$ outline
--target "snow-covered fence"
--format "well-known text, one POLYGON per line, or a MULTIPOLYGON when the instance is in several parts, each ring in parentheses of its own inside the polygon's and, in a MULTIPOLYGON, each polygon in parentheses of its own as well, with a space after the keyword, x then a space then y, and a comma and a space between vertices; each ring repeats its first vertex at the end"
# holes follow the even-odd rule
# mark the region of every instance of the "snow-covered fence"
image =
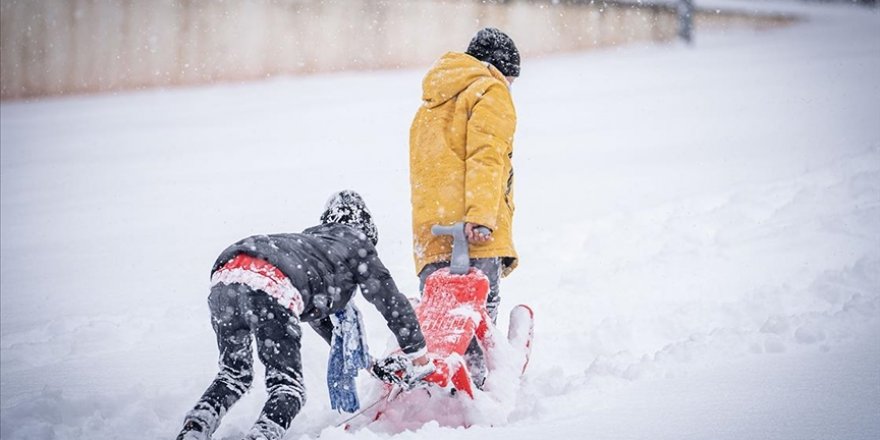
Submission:
MULTIPOLYGON (((422 1, 349 0, 345 1, 279 0, 229 0, 221 2, 209 0, 4 0, 0 5, 0 54, 0 96, 4 99, 161 86, 247 80, 275 75, 358 69, 390 68, 428 64, 446 50, 463 50, 472 34, 481 26, 498 26, 513 36, 525 56, 614 45, 637 41, 664 41, 676 38, 678 22, 674 5, 667 3, 509 1, 501 3, 486 3, 472 0, 422 1)), ((701 24, 699 12, 695 24, 701 24)))

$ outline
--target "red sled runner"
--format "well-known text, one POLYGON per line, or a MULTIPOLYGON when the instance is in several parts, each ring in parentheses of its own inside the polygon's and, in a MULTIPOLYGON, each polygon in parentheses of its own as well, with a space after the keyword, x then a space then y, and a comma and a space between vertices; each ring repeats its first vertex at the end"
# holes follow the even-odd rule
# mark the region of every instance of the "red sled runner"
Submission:
MULTIPOLYGON (((489 369, 493 371, 494 328, 485 306, 489 290, 489 280, 479 269, 471 268, 463 222, 450 226, 434 226, 431 231, 436 235, 453 235, 453 252, 450 267, 437 270, 426 279, 422 299, 415 309, 427 345, 428 355, 434 364, 436 370, 427 376, 416 386, 401 384, 394 375, 379 377, 386 381, 382 395, 376 402, 344 422, 346 429, 360 427, 380 419, 393 407, 393 403, 401 393, 413 392, 415 388, 423 389, 430 395, 466 395, 473 400, 475 387, 464 358, 465 351, 475 336, 482 349, 489 369), (362 415, 360 426, 346 423, 362 415)), ((530 353, 533 333, 533 312, 528 306, 518 305, 511 310, 508 343, 521 354, 523 364, 521 373, 525 371, 530 353)))

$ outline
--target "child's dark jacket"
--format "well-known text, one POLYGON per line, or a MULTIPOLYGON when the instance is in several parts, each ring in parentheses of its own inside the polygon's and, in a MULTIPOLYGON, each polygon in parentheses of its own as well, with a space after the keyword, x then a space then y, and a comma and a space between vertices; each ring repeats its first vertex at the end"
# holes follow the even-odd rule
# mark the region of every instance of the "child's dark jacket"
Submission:
POLYGON ((345 308, 359 286, 363 295, 383 315, 404 353, 412 353, 425 348, 425 340, 419 328, 417 319, 407 299, 397 288, 389 272, 378 257, 375 247, 364 234, 351 226, 339 224, 327 224, 307 229, 301 233, 258 235, 243 239, 224 250, 213 265, 212 274, 237 255, 244 254, 268 261, 288 277, 303 297, 304 308, 300 318, 304 322, 321 320, 345 308))

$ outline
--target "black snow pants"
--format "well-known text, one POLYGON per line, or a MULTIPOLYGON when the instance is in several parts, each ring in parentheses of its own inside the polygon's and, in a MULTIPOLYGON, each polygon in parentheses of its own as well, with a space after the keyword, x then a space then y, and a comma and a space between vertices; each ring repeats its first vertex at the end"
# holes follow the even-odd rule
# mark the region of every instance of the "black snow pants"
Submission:
POLYGON ((265 292, 253 290, 242 284, 218 284, 212 288, 209 299, 213 328, 216 334, 219 351, 219 372, 192 411, 187 414, 187 419, 200 423, 209 433, 213 433, 226 411, 249 389, 253 381, 252 338, 256 337, 256 350, 259 358, 266 368, 266 384, 268 398, 254 427, 259 432, 283 434, 305 402, 305 391, 302 374, 301 351, 301 330, 298 318, 265 292))

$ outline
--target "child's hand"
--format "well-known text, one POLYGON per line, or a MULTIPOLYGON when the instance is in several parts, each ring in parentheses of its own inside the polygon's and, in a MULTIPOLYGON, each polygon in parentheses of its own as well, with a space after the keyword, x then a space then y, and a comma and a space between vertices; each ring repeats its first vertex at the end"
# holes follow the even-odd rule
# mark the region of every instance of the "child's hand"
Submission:
POLYGON ((469 243, 475 244, 484 243, 492 239, 491 234, 491 230, 484 226, 478 224, 467 222, 465 225, 464 231, 469 243))
POLYGON ((388 383, 400 385, 407 389, 411 389, 419 385, 423 379, 435 371, 434 363, 429 359, 427 355, 422 355, 416 358, 411 359, 402 354, 393 354, 386 358, 375 362, 370 369, 374 376, 388 383))
POLYGON ((428 359, 427 355, 424 355, 412 360, 412 365, 404 372, 403 380, 408 388, 413 388, 419 385, 424 379, 435 371, 435 364, 428 359))

